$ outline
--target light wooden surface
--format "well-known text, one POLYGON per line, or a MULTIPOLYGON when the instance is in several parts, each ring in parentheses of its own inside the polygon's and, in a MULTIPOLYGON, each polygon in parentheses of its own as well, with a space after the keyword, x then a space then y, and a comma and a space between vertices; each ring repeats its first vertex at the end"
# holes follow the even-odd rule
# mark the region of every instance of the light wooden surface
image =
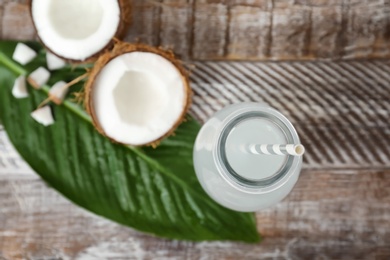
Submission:
MULTIPOLYGON (((390 0, 133 0, 133 25, 128 32, 126 40, 131 41, 138 40, 145 43, 158 46, 171 47, 185 59, 209 60, 214 59, 253 59, 294 60, 323 58, 330 59, 379 58, 390 57, 390 0)), ((28 11, 26 0, 0 0, 0 38, 9 39, 30 39, 35 37, 28 11)))
POLYGON ((389 259, 390 255, 389 215, 390 211, 389 199, 390 171, 374 171, 348 172, 310 171, 304 170, 297 186, 287 200, 270 209, 257 214, 258 229, 266 237, 262 243, 254 245, 222 242, 206 243, 179 242, 156 238, 131 230, 95 216, 71 204, 39 180, 32 178, 9 180, 0 180, 0 258, 9 259, 354 259, 389 259))
MULTIPOLYGON (((202 122, 226 104, 248 101, 265 102, 278 109, 294 123, 307 150, 304 163, 304 169, 296 187, 288 198, 273 208, 257 213, 258 229, 265 237, 262 243, 255 245, 223 242, 207 243, 179 242, 156 238, 116 224, 91 214, 67 201, 23 166, 12 175, 1 170, 2 163, 14 163, 0 160, 0 259, 390 259, 390 60, 324 62, 207 62, 198 60, 211 59, 310 59, 323 58, 342 59, 390 57, 390 0, 255 0, 207 1, 203 0, 175 1, 150 1, 134 0, 134 25, 128 33, 127 40, 139 40, 150 44, 174 47, 176 52, 189 59, 188 64, 195 67, 190 76, 195 95, 191 113, 202 122)), ((0 0, 0 38, 35 39, 35 34, 30 22, 25 1, 0 0)))

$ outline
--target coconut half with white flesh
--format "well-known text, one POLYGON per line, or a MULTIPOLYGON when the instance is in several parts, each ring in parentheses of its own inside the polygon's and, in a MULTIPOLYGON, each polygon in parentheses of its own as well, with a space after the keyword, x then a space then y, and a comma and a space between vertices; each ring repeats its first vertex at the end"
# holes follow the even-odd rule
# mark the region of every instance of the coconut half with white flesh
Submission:
POLYGON ((170 135, 183 120, 191 102, 191 93, 187 73, 179 61, 175 59, 172 53, 163 51, 159 49, 142 45, 136 45, 121 43, 121 47, 116 46, 113 52, 105 54, 99 58, 94 67, 86 84, 86 97, 85 102, 87 111, 89 112, 98 131, 112 140, 119 143, 135 146, 150 145, 155 145, 164 138, 170 135))
POLYGON ((123 37, 129 23, 130 17, 130 0, 30 0, 30 6, 31 14, 34 25, 37 31, 38 36, 47 49, 56 55, 66 60, 73 62, 80 62, 93 59, 113 44, 113 39, 123 37))

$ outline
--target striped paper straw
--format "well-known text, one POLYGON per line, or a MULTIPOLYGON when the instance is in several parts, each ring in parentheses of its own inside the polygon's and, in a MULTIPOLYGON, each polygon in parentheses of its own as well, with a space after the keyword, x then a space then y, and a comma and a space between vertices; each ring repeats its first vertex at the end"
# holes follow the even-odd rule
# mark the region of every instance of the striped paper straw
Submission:
POLYGON ((304 146, 300 144, 269 144, 256 144, 254 145, 250 145, 249 148, 250 152, 254 154, 275 155, 284 155, 301 156, 304 154, 305 150, 304 146))

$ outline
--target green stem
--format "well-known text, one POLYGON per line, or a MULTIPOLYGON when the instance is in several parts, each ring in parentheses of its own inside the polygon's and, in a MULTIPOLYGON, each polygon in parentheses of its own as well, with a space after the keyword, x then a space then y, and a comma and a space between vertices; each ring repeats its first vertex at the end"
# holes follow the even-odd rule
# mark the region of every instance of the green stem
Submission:
POLYGON ((71 111, 73 112, 81 118, 90 123, 91 124, 92 124, 92 120, 90 116, 76 104, 70 101, 66 100, 63 103, 63 105, 71 111))
POLYGON ((12 71, 16 74, 21 75, 23 75, 27 74, 27 71, 16 63, 10 59, 9 58, 9 57, 4 54, 5 53, 0 52, 0 62, 4 64, 6 66, 12 71))

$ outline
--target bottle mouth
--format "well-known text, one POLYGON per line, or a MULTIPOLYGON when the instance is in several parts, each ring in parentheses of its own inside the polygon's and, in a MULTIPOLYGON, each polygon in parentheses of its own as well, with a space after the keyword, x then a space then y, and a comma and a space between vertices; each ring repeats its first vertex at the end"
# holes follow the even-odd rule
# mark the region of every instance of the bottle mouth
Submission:
POLYGON ((239 189, 251 192, 255 192, 263 189, 281 185, 288 180, 288 176, 292 174, 297 166, 301 158, 299 157, 288 155, 283 165, 274 173, 268 177, 256 179, 250 179, 243 176, 236 172, 231 165, 227 157, 226 147, 226 143, 229 135, 234 128, 245 120, 252 119, 265 119, 269 120, 279 128, 285 137, 286 143, 294 144, 298 144, 300 143, 298 135, 295 129, 289 120, 278 111, 269 107, 262 107, 256 106, 234 114, 232 117, 226 119, 223 124, 221 134, 216 144, 215 154, 214 154, 216 163, 222 176, 229 184, 234 186, 239 189))

